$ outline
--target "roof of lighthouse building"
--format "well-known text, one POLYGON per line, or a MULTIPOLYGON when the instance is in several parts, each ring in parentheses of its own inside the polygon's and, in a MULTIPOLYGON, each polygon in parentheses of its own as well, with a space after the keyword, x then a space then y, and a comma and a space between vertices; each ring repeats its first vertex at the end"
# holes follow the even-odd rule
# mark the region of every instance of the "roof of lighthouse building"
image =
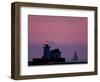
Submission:
POLYGON ((58 50, 60 49, 53 49, 55 50, 51 50, 51 52, 58 53, 62 53, 58 50))

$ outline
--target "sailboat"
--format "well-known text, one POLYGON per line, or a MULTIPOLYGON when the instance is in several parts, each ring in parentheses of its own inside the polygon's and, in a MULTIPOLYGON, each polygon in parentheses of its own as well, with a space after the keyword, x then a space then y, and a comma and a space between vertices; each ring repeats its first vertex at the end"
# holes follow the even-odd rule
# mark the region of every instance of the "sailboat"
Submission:
POLYGON ((72 59, 73 60, 78 60, 78 56, 76 50, 72 59))

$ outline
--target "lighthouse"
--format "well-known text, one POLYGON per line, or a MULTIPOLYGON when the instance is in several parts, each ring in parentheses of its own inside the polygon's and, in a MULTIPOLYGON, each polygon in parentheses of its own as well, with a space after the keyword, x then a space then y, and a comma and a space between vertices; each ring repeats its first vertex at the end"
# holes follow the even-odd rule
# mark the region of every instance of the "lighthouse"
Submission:
POLYGON ((48 45, 48 41, 45 41, 45 43, 43 49, 44 49, 43 52, 43 58, 50 58, 50 46, 48 45))
POLYGON ((30 64, 28 65, 42 65, 55 64, 65 63, 65 58, 62 58, 61 55, 61 51, 58 49, 56 49, 50 50, 49 42, 47 41, 46 40, 43 46, 43 53, 42 58, 33 58, 33 61, 28 63, 30 64))

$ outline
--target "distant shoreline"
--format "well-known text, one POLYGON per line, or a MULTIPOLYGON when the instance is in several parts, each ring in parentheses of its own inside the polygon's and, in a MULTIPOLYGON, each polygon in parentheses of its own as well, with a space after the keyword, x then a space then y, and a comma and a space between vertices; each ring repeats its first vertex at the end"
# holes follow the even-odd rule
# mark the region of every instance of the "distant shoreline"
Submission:
POLYGON ((60 63, 56 62, 58 63, 54 62, 53 63, 51 62, 47 63, 49 62, 45 63, 35 64, 36 63, 32 64, 29 64, 29 62, 28 62, 28 66, 36 66, 43 65, 41 66, 50 65, 60 65, 69 64, 67 65, 71 64, 69 65, 74 64, 87 64, 89 62, 81 61, 83 62, 79 62, 75 61, 77 62, 73 61, 75 62, 58 62, 60 63))

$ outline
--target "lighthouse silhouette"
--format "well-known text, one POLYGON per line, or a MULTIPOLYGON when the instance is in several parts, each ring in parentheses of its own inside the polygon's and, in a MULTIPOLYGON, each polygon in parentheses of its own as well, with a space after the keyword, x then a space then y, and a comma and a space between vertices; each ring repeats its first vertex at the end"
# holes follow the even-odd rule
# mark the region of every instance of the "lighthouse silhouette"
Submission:
POLYGON ((61 59, 61 51, 59 51, 59 49, 50 50, 50 45, 49 47, 48 41, 46 41, 43 48, 44 48, 43 53, 43 54, 42 58, 49 59, 56 59, 54 60, 58 59, 61 59))
POLYGON ((50 58, 50 46, 48 45, 48 41, 45 41, 44 48, 43 46, 44 49, 43 54, 43 58, 50 58))
POLYGON ((50 50, 50 47, 48 43, 50 42, 46 41, 45 42, 43 48, 43 53, 42 58, 33 58, 33 61, 28 63, 30 64, 28 65, 46 65, 50 64, 48 65, 53 64, 58 64, 65 63, 65 58, 62 58, 61 55, 61 51, 58 50, 60 49, 56 49, 50 50))

